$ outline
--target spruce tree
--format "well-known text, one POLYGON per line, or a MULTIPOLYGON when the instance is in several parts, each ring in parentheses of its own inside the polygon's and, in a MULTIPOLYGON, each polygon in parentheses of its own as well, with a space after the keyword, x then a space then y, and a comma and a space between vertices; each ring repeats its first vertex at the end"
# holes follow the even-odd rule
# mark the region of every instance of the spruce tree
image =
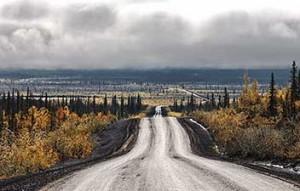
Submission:
POLYGON ((177 112, 178 110, 178 104, 176 99, 174 99, 173 110, 177 112))
POLYGON ((7 94, 6 105, 6 112, 9 117, 11 113, 11 98, 9 90, 7 94))
POLYGON ((12 117, 13 117, 16 111, 15 96, 15 90, 13 87, 12 92, 11 105, 12 113, 12 117))
POLYGON ((65 96, 63 94, 62 99, 62 107, 66 106, 65 105, 65 96))
POLYGON ((13 115, 11 111, 12 111, 11 108, 11 97, 10 92, 8 92, 7 96, 6 105, 7 103, 6 108, 6 112, 8 119, 8 125, 9 129, 13 131, 12 116, 13 115))
POLYGON ((120 117, 123 118, 124 116, 124 98, 122 94, 121 98, 120 111, 120 117))
POLYGON ((276 91, 275 86, 274 73, 271 74, 271 79, 269 91, 269 96, 268 111, 269 115, 274 117, 275 116, 277 115, 277 106, 276 91))
POLYGON ((26 100, 26 109, 25 107, 26 112, 27 112, 30 106, 29 101, 30 92, 29 87, 27 87, 26 100))
POLYGON ((0 115, 1 113, 1 126, 3 130, 4 127, 4 115, 6 100, 6 96, 5 91, 2 96, 1 112, 0 115))
POLYGON ((131 114, 132 110, 131 112, 131 96, 129 95, 127 99, 127 110, 128 114, 131 114))
POLYGON ((104 113, 107 114, 108 110, 108 105, 107 94, 105 94, 103 108, 104 106, 104 113))
POLYGON ((75 113, 80 114, 81 114, 80 100, 79 96, 76 97, 75 108, 75 113))
POLYGON ((234 88, 233 93, 233 97, 232 104, 234 108, 236 105, 236 90, 234 88))
POLYGON ((132 109, 130 109, 132 113, 136 113, 136 97, 135 96, 131 96, 131 99, 130 104, 131 102, 130 108, 132 109))
POLYGON ((216 107, 216 102, 214 93, 212 93, 211 96, 211 105, 212 109, 215 109, 216 107))
POLYGON ((48 95, 49 94, 45 93, 45 100, 44 107, 48 109, 48 95))
POLYGON ((43 96, 44 95, 40 95, 39 98, 38 104, 38 108, 44 107, 43 106, 43 98, 42 100, 43 96))
POLYGON ((299 100, 300 98, 300 70, 298 70, 297 83, 297 100, 299 100))
POLYGON ((93 113, 96 113, 96 96, 93 96, 93 104, 92 102, 93 106, 93 113))
POLYGON ((190 98, 190 102, 189 107, 190 105, 190 110, 193 111, 194 110, 195 102, 194 98, 194 94, 192 93, 190 98))
POLYGON ((24 98, 23 94, 21 94, 20 99, 20 111, 23 112, 24 112, 24 98))
POLYGON ((224 101, 223 106, 224 108, 228 108, 230 105, 230 100, 228 91, 226 87, 224 89, 224 99, 223 97, 224 101))
POLYGON ((183 101, 184 103, 184 98, 182 98, 180 102, 180 111, 182 112, 184 109, 184 105, 183 101))
POLYGON ((61 105, 59 96, 58 95, 56 102, 56 106, 58 109, 61 105))
POLYGON ((283 115, 286 117, 290 117, 291 115, 291 109, 290 104, 291 106, 290 101, 290 90, 289 88, 285 96, 285 98, 283 104, 283 115))
POLYGON ((217 106, 219 110, 222 106, 222 98, 220 94, 218 97, 218 103, 217 106))
POLYGON ((89 95, 87 100, 86 107, 86 113, 90 113, 91 112, 90 109, 90 97, 89 95))
POLYGON ((139 112, 142 108, 142 102, 140 94, 138 94, 137 101, 137 109, 139 112))
POLYGON ((297 76, 296 78, 297 72, 297 68, 296 63, 297 62, 293 61, 291 72, 290 83, 290 109, 291 115, 294 119, 296 115, 296 109, 295 102, 297 99, 298 88, 297 83, 297 76))
POLYGON ((3 111, 1 107, 0 114, 0 134, 1 132, 2 131, 4 127, 4 125, 3 121, 4 123, 3 118, 3 111))
POLYGON ((115 115, 116 115, 117 111, 117 98, 115 94, 112 98, 111 103, 111 113, 115 115))
POLYGON ((4 92, 2 96, 1 105, 2 105, 1 109, 2 107, 2 111, 5 111, 6 101, 6 93, 4 92))
POLYGON ((3 100, 1 100, 0 105, 0 134, 3 128, 3 108, 4 104, 3 106, 3 100))
POLYGON ((198 109, 201 110, 202 110, 202 100, 200 100, 199 103, 198 109))

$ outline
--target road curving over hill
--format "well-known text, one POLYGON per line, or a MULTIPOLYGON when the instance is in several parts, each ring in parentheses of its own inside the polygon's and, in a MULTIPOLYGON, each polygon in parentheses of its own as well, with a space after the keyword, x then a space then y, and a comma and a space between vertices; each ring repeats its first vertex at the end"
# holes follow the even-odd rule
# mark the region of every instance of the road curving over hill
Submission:
POLYGON ((59 191, 57 190, 70 191, 136 191, 142 190, 147 191, 211 191, 215 190, 232 191, 232 190, 241 191, 251 190, 256 191, 295 191, 300 189, 293 185, 278 179, 258 173, 255 171, 242 166, 227 162, 204 158, 193 154, 191 149, 189 136, 176 118, 168 117, 161 117, 160 110, 158 106, 155 117, 141 119, 139 135, 135 146, 130 152, 124 155, 92 166, 83 170, 78 171, 43 188, 43 190, 59 191))

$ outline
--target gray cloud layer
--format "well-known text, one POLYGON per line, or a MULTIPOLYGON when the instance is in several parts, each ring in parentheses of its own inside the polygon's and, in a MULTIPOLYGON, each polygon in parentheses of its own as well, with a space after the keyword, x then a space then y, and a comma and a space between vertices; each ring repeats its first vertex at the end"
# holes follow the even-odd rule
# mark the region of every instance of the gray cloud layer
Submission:
POLYGON ((112 27, 112 26, 116 21, 116 14, 110 7, 101 5, 94 6, 76 5, 78 6, 73 6, 67 9, 64 16, 64 26, 70 30, 70 32, 74 31, 87 33, 90 32, 100 32, 105 30, 108 28, 112 27))
POLYGON ((300 46, 300 19, 281 15, 275 13, 271 14, 266 13, 254 14, 242 12, 229 13, 215 17, 199 27, 175 15, 169 15, 165 13, 157 13, 137 18, 133 17, 122 18, 114 7, 99 4, 93 5, 74 5, 60 9, 30 1, 18 1, 13 4, 5 5, 1 12, 2 17, 0 21, 0 68, 82 68, 86 69, 97 68, 138 68, 179 67, 192 67, 199 68, 203 67, 218 68, 280 68, 287 67, 293 59, 300 60, 299 54, 300 46))
POLYGON ((23 20, 26 19, 38 19, 38 18, 46 16, 48 12, 48 6, 44 4, 38 2, 30 1, 20 1, 12 4, 7 4, 3 6, 2 11, 2 16, 5 17, 13 19, 23 20))

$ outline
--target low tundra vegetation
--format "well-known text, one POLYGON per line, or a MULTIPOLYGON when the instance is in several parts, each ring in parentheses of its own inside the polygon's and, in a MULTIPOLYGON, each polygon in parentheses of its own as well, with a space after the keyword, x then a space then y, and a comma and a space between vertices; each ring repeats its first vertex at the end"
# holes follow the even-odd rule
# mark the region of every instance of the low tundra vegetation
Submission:
POLYGON ((61 161, 69 159, 77 159, 84 158, 90 155, 93 149, 94 145, 92 137, 93 133, 103 130, 106 125, 117 119, 113 115, 100 113, 96 114, 85 114, 80 116, 75 113, 70 111, 67 107, 58 109, 54 118, 47 109, 33 107, 28 110, 28 113, 18 113, 15 118, 14 123, 17 128, 13 131, 11 131, 8 125, 9 118, 4 114, 3 127, 0 137, 0 177, 4 178, 36 172, 53 166, 61 161))

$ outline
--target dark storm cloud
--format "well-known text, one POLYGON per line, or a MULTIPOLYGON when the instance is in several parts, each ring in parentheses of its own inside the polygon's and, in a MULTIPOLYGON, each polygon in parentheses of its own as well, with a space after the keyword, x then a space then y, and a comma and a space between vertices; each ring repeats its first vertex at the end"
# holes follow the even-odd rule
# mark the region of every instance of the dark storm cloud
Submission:
POLYGON ((142 40, 157 41, 162 41, 173 42, 182 39, 187 34, 189 26, 188 23, 179 17, 171 16, 164 13, 157 13, 155 14, 150 16, 146 16, 139 19, 133 23, 132 23, 130 28, 128 32, 138 37, 142 40))
POLYGON ((9 18, 12 19, 24 20, 29 19, 35 19, 40 18, 46 16, 48 12, 48 8, 46 4, 45 6, 45 3, 41 3, 37 1, 30 1, 32 0, 23 1, 19 0, 21 1, 16 1, 13 3, 3 6, 1 12, 3 17, 9 18))
POLYGON ((134 35, 137 43, 131 47, 134 51, 136 56, 132 55, 135 58, 139 58, 137 63, 143 63, 145 67, 199 67, 222 68, 264 68, 273 67, 280 68, 287 67, 293 59, 299 59, 298 52, 300 46, 299 33, 300 29, 299 20, 295 18, 280 17, 276 15, 256 14, 253 15, 242 12, 237 12, 219 16, 210 20, 203 26, 199 28, 193 26, 186 21, 180 18, 163 14, 154 15, 140 19, 139 21, 132 24, 129 34, 134 35))
MULTIPOLYGON (((12 13, 3 13, 0 22, 0 68, 6 68, 10 67, 17 68, 82 68, 86 69, 99 68, 136 68, 189 67, 199 68, 203 67, 216 68, 266 68, 270 67, 277 68, 287 67, 293 59, 300 60, 299 54, 300 46, 300 18, 279 14, 259 13, 253 14, 242 12, 237 12, 220 15, 198 26, 178 16, 161 12, 138 17, 130 15, 124 18, 118 13, 118 9, 107 5, 100 4, 90 5, 80 4, 55 9, 51 6, 41 7, 32 3, 23 7, 28 11, 11 11, 12 13), (35 10, 42 9, 47 9, 46 14, 28 14, 35 10)), ((8 5, 16 10, 20 10, 20 4, 8 5)))
POLYGON ((127 52, 131 51, 133 54, 128 58, 132 60, 127 61, 129 62, 133 68, 136 65, 147 68, 166 67, 177 67, 184 66, 188 60, 185 55, 189 53, 190 45, 188 43, 190 39, 190 36, 193 30, 189 23, 180 17, 168 15, 163 13, 159 13, 152 15, 143 17, 130 24, 128 29, 126 32, 134 37, 134 40, 127 51, 127 52))
POLYGON ((300 59, 298 53, 297 53, 300 47, 300 22, 299 18, 284 17, 274 14, 257 14, 253 15, 241 12, 238 12, 220 16, 207 23, 207 26, 202 29, 203 39, 196 45, 200 48, 202 55, 212 55, 214 62, 219 64, 222 67, 246 67, 250 68, 275 67, 284 67, 288 66, 290 61, 294 59, 300 59))
POLYGON ((9 36, 11 33, 21 27, 20 26, 20 25, 15 23, 9 22, 1 22, 0 25, 0 35, 7 36, 9 36))
POLYGON ((70 30, 81 31, 86 32, 103 31, 110 27, 115 23, 116 19, 116 14, 112 8, 104 5, 89 6, 85 5, 73 5, 73 6, 67 9, 65 13, 64 23, 65 27, 69 28, 70 30))

